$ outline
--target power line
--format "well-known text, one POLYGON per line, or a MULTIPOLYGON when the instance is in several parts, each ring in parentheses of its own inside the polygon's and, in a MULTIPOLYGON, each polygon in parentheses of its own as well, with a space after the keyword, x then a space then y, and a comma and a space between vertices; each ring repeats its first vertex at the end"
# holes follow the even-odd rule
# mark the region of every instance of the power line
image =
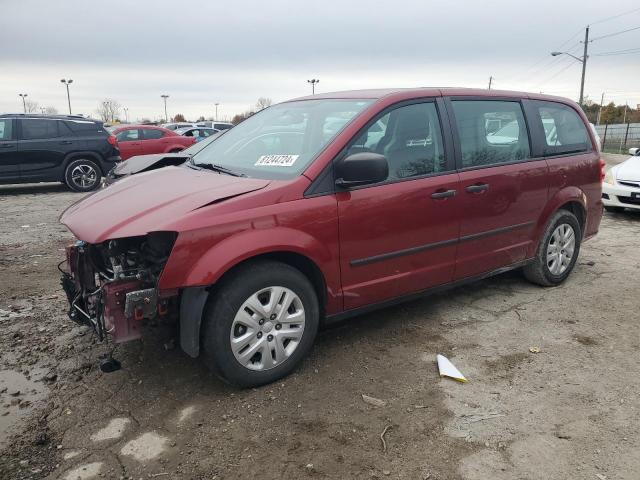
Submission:
POLYGON ((637 48, 633 48, 622 50, 606 52, 603 52, 592 54, 592 56, 607 56, 616 55, 631 54, 640 52, 640 47, 635 47, 637 48))
POLYGON ((640 25, 632 28, 608 34, 598 37, 596 37, 591 40, 592 42, 598 40, 605 38, 609 38, 610 37, 615 36, 632 31, 640 29, 640 25))
POLYGON ((602 19, 595 22, 593 22, 589 25, 593 25, 606 22, 632 13, 639 12, 640 8, 636 8, 619 14, 602 19))

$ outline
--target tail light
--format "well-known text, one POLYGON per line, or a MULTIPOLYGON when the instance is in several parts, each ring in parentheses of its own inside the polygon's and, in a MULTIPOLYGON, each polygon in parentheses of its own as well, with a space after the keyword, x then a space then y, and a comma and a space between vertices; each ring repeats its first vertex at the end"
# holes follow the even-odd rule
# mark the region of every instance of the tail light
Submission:
POLYGON ((110 135, 107 140, 109 141, 107 142, 113 146, 116 146, 117 144, 117 139, 114 135, 110 135))
POLYGON ((604 180, 605 176, 605 166, 606 166, 605 162, 601 157, 599 161, 600 169, 600 180, 601 182, 604 180))

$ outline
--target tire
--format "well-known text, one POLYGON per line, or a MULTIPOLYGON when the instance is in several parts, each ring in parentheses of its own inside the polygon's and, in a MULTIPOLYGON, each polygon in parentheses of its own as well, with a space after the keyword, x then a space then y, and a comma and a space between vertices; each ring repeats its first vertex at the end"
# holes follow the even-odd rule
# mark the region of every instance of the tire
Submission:
POLYGON ((622 213, 626 210, 625 209, 624 207, 612 206, 604 206, 605 210, 610 213, 618 213, 616 214, 622 213))
POLYGON ((581 246, 582 232, 580 225, 576 217, 570 212, 566 210, 558 210, 549 220, 539 244, 533 261, 523 268, 524 275, 530 282, 547 287, 559 285, 569 276, 577 260, 581 246), (569 229, 573 232, 573 251, 568 255, 570 244, 566 233, 569 229))
POLYGON ((261 260, 242 265, 227 276, 211 295, 204 313, 201 341, 201 350, 204 363, 223 380, 230 384, 242 387, 255 387, 273 382, 289 374, 311 350, 319 326, 319 307, 316 293, 308 278, 298 270, 282 262, 261 260), (292 306, 284 312, 277 298, 292 306), (235 339, 235 348, 231 345, 235 339))
POLYGON ((78 192, 87 192, 95 189, 99 187, 101 183, 102 175, 100 168, 93 160, 85 159, 78 159, 70 162, 65 169, 65 184, 72 190, 78 192))

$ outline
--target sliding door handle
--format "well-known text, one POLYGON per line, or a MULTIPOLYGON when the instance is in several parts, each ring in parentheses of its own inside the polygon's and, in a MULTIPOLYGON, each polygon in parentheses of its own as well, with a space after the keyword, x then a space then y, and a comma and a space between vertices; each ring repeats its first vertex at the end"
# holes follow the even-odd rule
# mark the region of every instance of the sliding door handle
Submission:
POLYGON ((490 188, 488 184, 475 184, 473 185, 468 186, 464 189, 469 193, 481 193, 486 191, 490 188))
POLYGON ((437 191, 431 194, 431 198, 434 199, 444 199, 455 196, 457 192, 454 188, 450 190, 443 190, 437 191))

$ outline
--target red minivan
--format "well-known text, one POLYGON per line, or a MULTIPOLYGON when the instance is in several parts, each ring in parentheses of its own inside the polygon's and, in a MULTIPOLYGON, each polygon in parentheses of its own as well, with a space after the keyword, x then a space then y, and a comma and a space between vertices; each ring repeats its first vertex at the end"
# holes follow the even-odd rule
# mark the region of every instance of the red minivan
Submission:
POLYGON ((581 243, 597 233, 602 214, 601 183, 603 164, 587 120, 577 104, 564 98, 516 92, 460 89, 402 89, 329 93, 285 102, 263 110, 220 136, 192 156, 164 158, 71 206, 60 218, 79 240, 67 250, 68 270, 62 281, 71 305, 70 318, 93 327, 101 339, 109 333, 117 343, 141 337, 141 321, 160 315, 178 320, 180 346, 191 357, 200 356, 224 380, 243 387, 269 383, 289 373, 310 350, 320 325, 518 267, 527 279, 542 286, 555 286, 567 279, 577 260, 581 243))

